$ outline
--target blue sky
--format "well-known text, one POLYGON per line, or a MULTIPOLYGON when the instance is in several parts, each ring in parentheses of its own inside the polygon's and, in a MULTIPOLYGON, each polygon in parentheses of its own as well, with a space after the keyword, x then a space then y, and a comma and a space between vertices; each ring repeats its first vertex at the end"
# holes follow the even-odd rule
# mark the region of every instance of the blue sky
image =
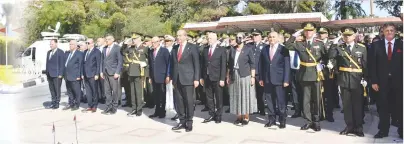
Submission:
MULTIPOLYGON (((389 14, 388 14, 387 10, 381 10, 378 8, 376 8, 376 4, 373 4, 374 8, 373 11, 374 9, 374 14, 377 16, 382 17, 386 17, 391 15, 389 14)), ((370 13, 370 4, 369 0, 364 0, 362 4, 362 7, 368 16, 370 13)))

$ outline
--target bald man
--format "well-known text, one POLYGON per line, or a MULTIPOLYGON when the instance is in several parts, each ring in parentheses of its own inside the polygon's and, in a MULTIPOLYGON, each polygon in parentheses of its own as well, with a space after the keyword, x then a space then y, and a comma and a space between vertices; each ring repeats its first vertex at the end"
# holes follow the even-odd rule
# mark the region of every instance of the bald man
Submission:
POLYGON ((190 132, 193 128, 192 123, 193 125, 194 107, 195 103, 193 95, 194 95, 195 89, 199 84, 200 75, 200 71, 199 54, 197 46, 194 44, 187 42, 187 32, 184 30, 179 30, 177 33, 177 37, 179 45, 175 46, 172 51, 170 72, 175 94, 174 95, 176 104, 178 104, 178 112, 180 123, 176 126, 171 129, 174 130, 186 129, 186 132, 190 132))

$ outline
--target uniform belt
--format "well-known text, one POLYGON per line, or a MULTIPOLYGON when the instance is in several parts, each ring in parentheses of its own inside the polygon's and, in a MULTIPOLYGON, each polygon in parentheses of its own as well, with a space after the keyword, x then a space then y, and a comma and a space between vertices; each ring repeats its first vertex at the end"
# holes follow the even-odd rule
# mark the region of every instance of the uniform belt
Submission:
POLYGON ((302 65, 306 67, 312 67, 318 65, 316 63, 312 63, 300 62, 300 65, 302 65))
POLYGON ((129 64, 123 64, 124 67, 129 67, 129 64))
POLYGON ((347 72, 351 72, 362 73, 362 69, 349 68, 343 67, 339 67, 339 70, 342 71, 347 72))

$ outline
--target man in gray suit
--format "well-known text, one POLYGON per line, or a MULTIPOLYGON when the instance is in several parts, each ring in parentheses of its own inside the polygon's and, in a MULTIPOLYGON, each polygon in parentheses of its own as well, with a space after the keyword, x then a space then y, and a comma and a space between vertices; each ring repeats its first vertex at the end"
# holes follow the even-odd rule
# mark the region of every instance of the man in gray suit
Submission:
POLYGON ((107 46, 106 47, 103 51, 102 53, 102 57, 101 76, 104 80, 104 83, 105 95, 108 101, 106 102, 107 108, 101 113, 106 114, 115 114, 117 110, 119 98, 120 98, 121 94, 120 78, 119 78, 121 73, 123 60, 120 51, 120 46, 114 44, 114 37, 112 36, 107 36, 106 39, 107 46))

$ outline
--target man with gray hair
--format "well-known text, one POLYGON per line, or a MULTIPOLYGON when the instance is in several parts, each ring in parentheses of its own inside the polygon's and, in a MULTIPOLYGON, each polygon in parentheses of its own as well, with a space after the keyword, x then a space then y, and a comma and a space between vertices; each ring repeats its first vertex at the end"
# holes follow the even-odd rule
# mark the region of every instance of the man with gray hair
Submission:
POLYGON ((77 50, 78 46, 77 41, 75 40, 71 40, 70 43, 70 51, 66 53, 67 57, 67 58, 65 62, 65 71, 64 75, 66 82, 66 86, 69 98, 69 104, 62 110, 69 110, 67 109, 76 110, 79 108, 80 104, 80 98, 82 94, 81 91, 81 82, 82 74, 83 54, 81 51, 77 50))
POLYGON ((122 57, 120 50, 120 48, 118 45, 114 44, 114 40, 115 40, 113 36, 107 36, 106 38, 107 44, 106 48, 104 48, 102 55, 102 60, 100 77, 104 79, 104 85, 105 93, 107 100, 107 104, 106 102, 107 108, 101 113, 106 114, 115 114, 117 110, 118 104, 119 99, 121 95, 120 84, 120 76, 122 69, 123 62, 122 57))

